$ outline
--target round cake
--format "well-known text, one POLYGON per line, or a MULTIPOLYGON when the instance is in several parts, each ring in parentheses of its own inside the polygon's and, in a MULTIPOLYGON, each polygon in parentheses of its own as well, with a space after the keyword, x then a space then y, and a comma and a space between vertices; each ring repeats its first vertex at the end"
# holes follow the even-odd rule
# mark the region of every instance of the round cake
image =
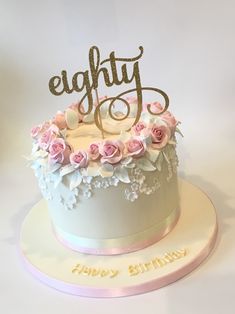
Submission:
MULTIPOLYGON (((180 132, 177 126, 179 122, 175 118, 169 111, 165 111, 159 102, 144 104, 140 118, 137 123, 133 123, 135 113, 130 112, 129 117, 122 122, 122 112, 117 110, 116 115, 122 123, 116 123, 104 112, 99 113, 102 120, 103 131, 96 127, 94 113, 84 116, 78 109, 79 103, 72 104, 63 112, 58 112, 54 118, 32 129, 33 147, 30 159, 31 166, 34 170, 43 196, 47 201, 53 231, 58 240, 71 249, 92 254, 119 254, 138 250, 154 243, 159 240, 172 230, 178 219, 180 213, 177 180, 177 171, 178 159, 176 153, 176 140, 175 133, 180 132)), ((129 99, 130 108, 134 108, 136 100, 129 99)))

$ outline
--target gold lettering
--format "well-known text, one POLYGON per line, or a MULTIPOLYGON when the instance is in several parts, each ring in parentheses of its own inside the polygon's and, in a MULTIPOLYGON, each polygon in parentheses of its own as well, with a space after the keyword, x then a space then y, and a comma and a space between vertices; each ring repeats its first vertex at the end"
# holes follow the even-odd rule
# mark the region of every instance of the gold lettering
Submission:
POLYGON ((143 54, 143 46, 138 47, 140 51, 138 55, 132 58, 122 58, 116 57, 114 50, 110 53, 109 58, 102 61, 100 59, 100 52, 98 47, 94 46, 89 49, 89 71, 87 70, 83 72, 80 71, 75 73, 72 78, 72 85, 70 88, 68 81, 67 73, 64 69, 61 73, 61 76, 53 76, 49 81, 49 88, 52 94, 57 95, 61 95, 65 92, 69 94, 75 91, 79 93, 84 91, 84 94, 81 99, 78 109, 79 113, 85 115, 91 113, 94 107, 93 96, 93 92, 98 90, 101 74, 104 82, 107 87, 111 87, 114 85, 120 85, 123 83, 128 84, 133 82, 136 87, 121 93, 115 97, 111 97, 101 102, 95 109, 95 118, 94 118, 96 126, 103 132, 112 133, 103 129, 103 124, 101 120, 100 110, 102 105, 107 101, 111 101, 108 110, 109 116, 114 120, 121 121, 127 118, 130 113, 130 105, 123 97, 130 93, 136 93, 137 97, 136 114, 135 119, 132 126, 136 124, 139 120, 142 113, 143 91, 153 91, 161 95, 164 99, 165 104, 162 111, 157 113, 151 112, 150 104, 146 107, 150 114, 155 115, 159 115, 165 111, 166 111, 169 105, 169 99, 166 93, 157 88, 149 87, 142 87, 139 69, 139 61, 143 54), (115 101, 120 101, 126 105, 127 112, 124 116, 120 117, 115 116, 112 112, 115 101), (88 106, 86 109, 82 109, 82 104, 87 97, 88 102, 88 106), (121 75, 119 78, 117 66, 121 63, 120 67, 121 75), (132 64, 132 67, 127 68, 127 64, 132 64), (109 64, 111 71, 105 66, 109 64))
POLYGON ((152 265, 151 262, 146 262, 148 263, 144 263, 144 266, 147 271, 151 270, 152 269, 152 265))
POLYGON ((91 269, 87 267, 84 267, 83 272, 81 272, 85 275, 90 275, 91 269))
POLYGON ((93 268, 91 275, 94 276, 95 276, 99 275, 100 271, 101 270, 93 268))
POLYGON ((171 252, 169 252, 165 253, 163 257, 157 257, 153 259, 149 262, 136 264, 137 265, 129 265, 128 269, 130 277, 131 276, 133 276, 138 275, 142 273, 166 266, 166 265, 175 261, 178 259, 182 258, 187 254, 187 250, 185 249, 181 249, 183 250, 178 250, 171 252))
POLYGON ((171 255, 170 253, 166 253, 164 257, 164 259, 167 263, 171 263, 175 260, 174 259, 171 255))
POLYGON ((167 253, 171 255, 174 260, 176 260, 182 257, 181 256, 181 255, 176 252, 171 252, 173 253, 167 253))
POLYGON ((64 89, 60 90, 62 91, 57 91, 56 88, 60 86, 61 80, 62 79, 58 76, 53 76, 49 81, 49 88, 52 94, 57 95, 55 96, 62 95, 64 93, 64 89))
POLYGON ((158 258, 156 258, 152 260, 152 262, 155 267, 155 268, 160 267, 161 267, 165 266, 166 262, 164 259, 158 258))
POLYGON ((175 252, 181 254, 181 256, 186 256, 187 252, 187 249, 180 249, 182 250, 178 250, 175 252))
POLYGON ((144 264, 140 263, 138 265, 141 273, 144 273, 146 270, 144 266, 144 264))
POLYGON ((78 273, 79 273, 79 270, 80 264, 78 264, 72 269, 72 273, 75 273, 73 274, 78 273))
POLYGON ((106 269, 99 268, 95 268, 80 264, 76 264, 72 270, 72 273, 77 275, 81 275, 94 277, 98 276, 101 277, 105 277, 114 278, 118 275, 120 271, 116 269, 110 269, 104 268, 106 269))
MULTIPOLYGON (((163 257, 156 257, 150 261, 149 262, 139 263, 134 265, 132 264, 128 266, 128 272, 130 276, 134 276, 159 268, 163 267, 179 259, 184 257, 188 253, 187 249, 179 249, 181 250, 177 250, 170 252, 168 252, 163 255, 163 257)), ((82 275, 86 276, 95 277, 97 276, 101 278, 105 277, 114 278, 118 276, 120 272, 120 270, 111 268, 98 268, 92 267, 78 263, 72 269, 72 273, 78 275, 82 275)))
POLYGON ((108 71, 108 69, 104 67, 99 69, 100 63, 100 53, 98 47, 94 46, 90 48, 89 55, 89 60, 90 68, 92 79, 93 84, 92 85, 94 89, 97 89, 98 87, 98 82, 99 76, 102 71, 104 78, 104 79, 106 86, 110 87, 111 86, 115 83, 113 82, 111 82, 108 71))
POLYGON ((103 277, 107 276, 109 274, 109 270, 105 269, 101 271, 100 276, 103 277))
POLYGON ((130 276, 134 276, 139 274, 138 266, 134 265, 129 265, 128 269, 129 271, 130 276))
POLYGON ((73 92, 73 89, 70 89, 69 86, 67 77, 67 73, 64 69, 61 73, 62 75, 62 80, 64 87, 64 91, 69 94, 73 92))
POLYGON ((119 270, 115 270, 111 269, 110 271, 111 273, 110 278, 114 278, 115 277, 119 274, 119 270))

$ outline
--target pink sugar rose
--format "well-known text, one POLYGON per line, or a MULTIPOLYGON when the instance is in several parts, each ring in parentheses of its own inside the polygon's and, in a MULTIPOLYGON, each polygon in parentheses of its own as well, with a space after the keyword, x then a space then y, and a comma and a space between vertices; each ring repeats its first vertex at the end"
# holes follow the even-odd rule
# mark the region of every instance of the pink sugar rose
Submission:
POLYGON ((171 132, 168 126, 164 125, 161 125, 153 124, 149 126, 150 133, 152 140, 152 147, 158 149, 160 149, 164 147, 168 142, 170 138, 171 134, 171 132))
POLYGON ((138 157, 139 157, 143 156, 146 150, 146 143, 141 140, 140 138, 136 137, 131 139, 126 142, 126 148, 129 156, 138 157))
POLYGON ((73 153, 71 153, 70 158, 70 163, 74 165, 78 168, 83 168, 87 166, 88 164, 88 155, 85 151, 79 150, 73 153))
POLYGON ((101 158, 101 162, 104 163, 116 164, 117 163, 122 159, 123 155, 124 146, 122 142, 118 141, 115 141, 107 140, 105 141, 99 145, 99 152, 102 157, 101 158))
MULTIPOLYGON (((42 124, 36 126, 31 129, 31 137, 35 139, 38 139, 40 135, 51 127, 52 127, 52 126, 51 122, 47 121, 42 124)), ((57 133, 56 131, 55 133, 57 133)))
POLYGON ((154 102, 152 103, 145 103, 143 106, 143 111, 151 113, 152 112, 154 114, 160 113, 163 109, 162 105, 158 102, 154 102), (150 104, 150 112, 148 111, 148 107, 150 104))
POLYGON ((31 137, 35 139, 37 139, 39 135, 42 130, 42 125, 40 125, 33 127, 31 130, 31 137))
POLYGON ((49 161, 54 164, 55 163, 60 163, 64 165, 69 163, 69 157, 71 152, 71 148, 67 145, 66 145, 65 141, 61 138, 57 138, 51 141, 49 148, 49 161))
POLYGON ((78 115, 78 123, 79 123, 83 121, 84 115, 80 114, 80 112, 78 110, 78 106, 79 106, 81 111, 84 112, 85 112, 85 110, 83 104, 80 104, 78 101, 77 103, 73 103, 68 107, 71 109, 75 111, 78 115))
POLYGON ((56 126, 56 125, 52 123, 53 124, 50 124, 49 128, 46 129, 49 130, 50 130, 57 135, 59 135, 60 132, 58 126, 56 126))
POLYGON ((47 121, 43 123, 42 127, 42 131, 44 131, 48 130, 51 126, 52 125, 51 121, 47 121))
POLYGON ((146 124, 144 122, 140 121, 138 122, 136 122, 138 123, 134 125, 131 130, 134 135, 140 135, 141 131, 144 131, 142 130, 146 129, 146 124))
POLYGON ((90 144, 90 145, 88 149, 88 154, 90 159, 95 161, 96 160, 100 157, 99 148, 99 144, 97 143, 94 143, 90 144))
POLYGON ((60 129, 64 129, 67 128, 67 124, 65 118, 65 114, 63 112, 59 111, 58 111, 54 118, 52 122, 60 129))
POLYGON ((174 130, 178 123, 178 122, 172 114, 168 111, 164 112, 161 116, 162 120, 164 120, 172 130, 174 130))
POLYGON ((49 128, 49 129, 42 133, 41 137, 39 139, 38 143, 40 148, 44 150, 48 150, 49 147, 53 139, 54 140, 57 136, 53 130, 49 128))

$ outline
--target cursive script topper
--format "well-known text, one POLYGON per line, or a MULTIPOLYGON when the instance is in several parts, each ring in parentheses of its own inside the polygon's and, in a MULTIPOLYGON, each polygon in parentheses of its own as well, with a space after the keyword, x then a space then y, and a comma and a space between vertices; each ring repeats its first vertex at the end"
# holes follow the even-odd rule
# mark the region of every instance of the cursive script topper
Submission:
POLYGON ((89 70, 76 72, 73 76, 71 82, 68 81, 67 70, 62 70, 60 75, 53 76, 49 81, 49 88, 52 94, 58 96, 64 93, 70 94, 74 92, 81 93, 83 94, 79 103, 78 108, 79 113, 83 115, 89 115, 94 109, 94 121, 97 127, 101 132, 114 133, 104 129, 101 116, 101 108, 106 102, 108 105, 107 110, 108 114, 113 120, 120 121, 125 120, 129 116, 131 111, 130 104, 124 96, 135 91, 137 98, 137 108, 135 117, 132 126, 138 122, 140 118, 143 106, 143 91, 152 91, 161 95, 164 99, 164 105, 162 111, 157 113, 151 111, 151 104, 147 105, 148 112, 153 115, 159 115, 166 111, 169 105, 169 98, 165 92, 155 87, 142 87, 139 68, 139 63, 144 51, 142 46, 139 47, 139 53, 137 56, 130 58, 121 58, 116 56, 114 51, 111 52, 108 58, 101 61, 99 48, 95 46, 92 46, 89 51, 89 70), (133 82, 134 88, 124 91, 116 96, 103 99, 99 102, 98 93, 99 84, 102 77, 106 87, 118 86, 124 83, 128 84, 133 82), (122 102, 126 108, 126 113, 121 115, 114 114, 114 105, 116 101, 122 102), (83 103, 85 99, 87 99, 88 105, 86 109, 84 109, 83 103), (94 91, 96 98, 96 105, 94 105, 94 91))

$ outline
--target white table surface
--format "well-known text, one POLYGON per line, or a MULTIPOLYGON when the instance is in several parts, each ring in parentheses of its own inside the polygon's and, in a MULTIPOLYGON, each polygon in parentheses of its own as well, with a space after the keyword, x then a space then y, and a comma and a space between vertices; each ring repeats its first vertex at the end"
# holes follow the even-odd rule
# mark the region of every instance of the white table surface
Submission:
POLYGON ((235 313, 235 165, 235 43, 234 39, 235 19, 235 1, 183 1, 51 1, 0 1, 0 120, 0 175, 1 206, 0 211, 0 313, 8 314, 47 313, 133 313, 206 314, 235 313), (56 97, 50 94, 48 88, 48 79, 65 68, 72 73, 87 66, 88 48, 94 44, 98 45, 104 58, 114 49, 121 56, 132 56, 136 54, 141 43, 145 50, 141 67, 141 76, 146 85, 158 87, 166 91, 171 99, 170 108, 182 122, 181 129, 185 135, 184 139, 179 139, 178 150, 180 161, 179 171, 181 176, 203 189, 213 201, 218 213, 219 223, 219 234, 216 247, 212 255, 194 272, 177 282, 159 290, 142 295, 116 299, 93 299, 78 297, 61 293, 40 283, 24 270, 18 255, 19 234, 22 222, 32 205, 41 198, 36 180, 22 157, 30 152, 31 146, 29 131, 32 126, 45 120, 77 98, 75 94, 56 97))

